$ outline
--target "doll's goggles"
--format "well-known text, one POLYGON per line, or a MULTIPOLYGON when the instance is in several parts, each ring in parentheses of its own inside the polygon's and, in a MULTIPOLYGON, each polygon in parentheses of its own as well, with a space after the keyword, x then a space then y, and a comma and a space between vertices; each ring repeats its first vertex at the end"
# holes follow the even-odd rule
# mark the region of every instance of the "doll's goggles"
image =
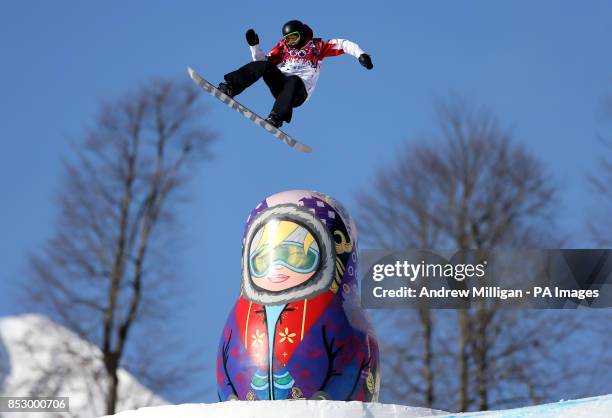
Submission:
POLYGON ((284 36, 285 43, 288 45, 292 46, 298 44, 301 38, 300 32, 296 31, 288 34, 284 36))
POLYGON ((271 266, 280 265, 298 273, 310 273, 317 269, 319 262, 319 252, 315 249, 311 247, 305 250, 303 244, 296 242, 286 241, 272 249, 264 246, 252 255, 249 260, 249 268, 252 275, 256 277, 262 277, 266 275, 271 266))
POLYGON ((252 276, 259 277, 265 276, 272 266, 283 266, 297 273, 309 273, 314 271, 319 267, 320 249, 314 234, 306 227, 300 223, 289 220, 270 219, 255 234, 249 248, 248 269, 252 276))

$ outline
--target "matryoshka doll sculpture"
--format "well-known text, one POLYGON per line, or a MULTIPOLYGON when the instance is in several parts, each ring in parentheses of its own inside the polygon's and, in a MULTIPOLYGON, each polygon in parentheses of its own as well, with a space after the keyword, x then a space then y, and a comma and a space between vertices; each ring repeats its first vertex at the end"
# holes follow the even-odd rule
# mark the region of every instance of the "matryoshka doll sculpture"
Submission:
POLYGON ((252 212, 247 221, 243 238, 241 295, 230 313, 221 338, 217 363, 217 378, 218 396, 221 401, 237 399, 247 400, 319 399, 377 401, 380 384, 379 354, 377 341, 366 315, 359 302, 357 276, 357 231, 347 211, 333 198, 316 192, 296 190, 275 194, 262 201, 252 212))

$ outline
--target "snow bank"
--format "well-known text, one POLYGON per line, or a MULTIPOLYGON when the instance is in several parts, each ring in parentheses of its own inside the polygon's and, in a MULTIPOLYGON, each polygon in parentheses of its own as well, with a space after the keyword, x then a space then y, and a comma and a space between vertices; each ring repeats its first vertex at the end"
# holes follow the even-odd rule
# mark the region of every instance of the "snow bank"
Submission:
POLYGON ((135 411, 126 411, 113 416, 117 418, 166 418, 170 417, 193 418, 223 418, 227 417, 246 418, 265 417, 288 418, 412 418, 437 416, 439 418, 450 418, 454 417, 469 418, 473 417, 482 418, 528 418, 532 417, 545 418, 612 418, 612 395, 598 397, 501 411, 453 414, 421 408, 390 404, 330 401, 238 401, 208 404, 190 404, 142 408, 135 411))
MULTIPOLYGON (((100 350, 94 345, 85 341, 67 329, 40 315, 27 314, 0 318, 0 396, 65 396, 70 398, 70 414, 59 414, 53 416, 77 416, 81 418, 95 417, 106 412, 101 377, 105 375, 100 350)), ((142 385, 124 369, 118 371, 121 390, 118 403, 118 411, 130 410, 143 405, 162 405, 168 403, 142 385)), ((18 413, 20 418, 43 418, 46 414, 38 412, 18 413)))
POLYGON ((612 394, 603 396, 576 400, 559 402, 509 410, 445 415, 441 418, 452 418, 456 417, 467 418, 536 418, 612 418, 612 394))
POLYGON ((389 404, 373 403, 330 401, 298 400, 288 400, 286 401, 233 401, 208 404, 186 404, 180 405, 142 408, 136 411, 129 411, 117 414, 113 417, 120 418, 159 418, 163 417, 200 418, 223 418, 227 417, 244 418, 258 417, 291 418, 356 418, 360 417, 377 418, 407 418, 428 417, 443 414, 443 412, 420 408, 389 404))

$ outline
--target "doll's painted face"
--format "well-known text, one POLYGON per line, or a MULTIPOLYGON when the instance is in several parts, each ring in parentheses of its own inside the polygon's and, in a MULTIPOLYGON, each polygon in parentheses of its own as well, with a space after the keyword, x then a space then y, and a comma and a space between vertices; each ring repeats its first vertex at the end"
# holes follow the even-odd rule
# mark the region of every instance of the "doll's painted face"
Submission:
POLYGON ((249 271, 252 282, 258 287, 271 292, 280 292, 297 286, 309 280, 318 270, 320 263, 319 247, 312 233, 306 228, 292 221, 276 220, 271 220, 256 232, 249 249, 249 271))

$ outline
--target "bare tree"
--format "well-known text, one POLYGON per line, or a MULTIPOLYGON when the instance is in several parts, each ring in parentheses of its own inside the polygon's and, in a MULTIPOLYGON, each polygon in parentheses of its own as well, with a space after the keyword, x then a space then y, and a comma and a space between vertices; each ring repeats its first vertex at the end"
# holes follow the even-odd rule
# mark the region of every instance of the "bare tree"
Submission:
MULTIPOLYGON (((358 195, 358 218, 361 234, 366 244, 379 248, 489 249, 494 248, 536 246, 546 240, 546 227, 554 211, 554 190, 541 163, 520 145, 513 141, 509 132, 501 128, 495 114, 488 110, 471 107, 459 98, 437 105, 439 136, 432 138, 421 138, 399 150, 396 161, 377 172, 372 188, 358 195)), ((545 358, 546 350, 563 339, 571 322, 555 326, 557 320, 548 314, 502 310, 493 304, 482 304, 475 308, 448 313, 423 310, 395 314, 402 325, 402 333, 411 334, 411 341, 391 342, 383 352, 394 366, 386 380, 399 401, 433 407, 466 411, 472 408, 485 409, 496 406, 510 406, 546 399, 552 391, 554 380, 536 366, 545 358)))
POLYGON ((609 246, 612 242, 612 222, 610 222, 610 214, 612 210, 612 141, 602 140, 603 151, 603 155, 600 159, 596 172, 590 174, 589 179, 592 189, 595 195, 593 202, 598 202, 594 211, 591 207, 590 214, 587 220, 587 226, 595 243, 601 246, 609 246))
MULTIPOLYGON (((97 120, 74 146, 75 154, 65 165, 64 183, 58 194, 59 218, 56 233, 43 250, 31 257, 32 277, 25 288, 29 299, 38 308, 83 338, 99 346, 107 377, 104 391, 107 414, 113 414, 116 409, 119 387, 118 369, 122 366, 130 368, 126 361, 129 346, 136 350, 138 337, 157 335, 154 346, 161 347, 167 338, 162 327, 170 313, 169 304, 176 301, 179 279, 173 259, 172 244, 177 237, 176 210, 183 199, 186 182, 194 174, 194 163, 210 157, 209 151, 214 135, 201 124, 203 112, 197 103, 198 93, 191 85, 166 81, 155 81, 103 107, 97 120)), ((161 363, 163 353, 157 352, 148 357, 148 368, 132 367, 132 371, 138 373, 159 390, 161 383, 172 384, 179 376, 161 363)))
MULTIPOLYGON (((599 160, 587 176, 592 197, 588 202, 589 206, 585 212, 585 224, 590 234, 591 246, 609 248, 612 244, 612 223, 610 215, 612 211, 612 136, 604 134, 599 136, 601 147, 599 160)), ((592 377, 588 379, 586 386, 588 387, 587 394, 595 392, 608 393, 612 390, 612 375, 600 372, 604 370, 612 370, 612 353, 608 350, 603 349, 595 355, 598 361, 595 366, 590 366, 593 375, 604 377, 604 381, 592 377)), ((608 347, 612 345, 612 310, 601 309, 598 318, 589 317, 590 333, 587 338, 592 341, 601 341, 600 347, 608 347)), ((609 124, 612 120, 612 93, 603 97, 602 108, 603 120, 609 124)))
MULTIPOLYGON (((600 159, 594 170, 589 175, 589 181, 597 203, 596 208, 590 208, 586 222, 589 230, 593 239, 597 245, 608 246, 612 244, 612 222, 610 222, 610 213, 612 210, 612 138, 608 137, 604 135, 599 138, 603 148, 600 159)), ((606 120, 612 122, 612 93, 604 98, 603 103, 603 114, 606 120)))

